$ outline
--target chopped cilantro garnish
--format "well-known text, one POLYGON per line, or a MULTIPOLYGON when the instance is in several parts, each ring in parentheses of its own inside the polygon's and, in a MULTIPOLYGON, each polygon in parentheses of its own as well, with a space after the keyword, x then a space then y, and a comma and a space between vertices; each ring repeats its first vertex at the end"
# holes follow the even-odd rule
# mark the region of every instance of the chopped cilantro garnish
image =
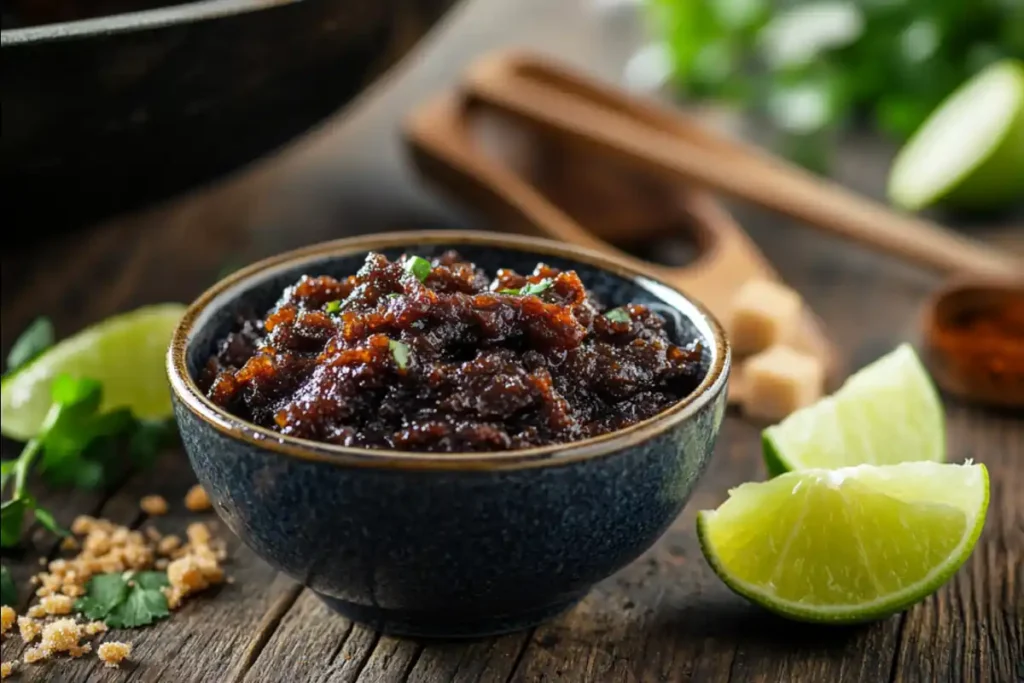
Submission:
POLYGON ((168 603, 162 589, 170 585, 164 572, 147 571, 140 572, 110 573, 93 576, 88 582, 85 596, 76 601, 74 609, 90 620, 103 620, 111 628, 132 628, 150 624, 169 615, 168 603))
POLYGON ((54 329, 50 320, 45 317, 39 317, 28 326, 17 339, 11 348, 6 360, 7 369, 5 374, 10 374, 26 365, 43 352, 54 344, 54 329))
POLYGON ((330 315, 336 314, 341 311, 342 305, 342 300, 333 300, 328 302, 325 306, 325 312, 330 315))
POLYGON ((424 282, 430 274, 432 269, 430 262, 422 257, 415 255, 407 258, 404 266, 405 270, 415 276, 420 282, 424 282))
POLYGON ((407 344, 400 341, 393 340, 389 340, 389 347, 396 363, 401 370, 405 370, 408 366, 410 358, 410 350, 407 344))
POLYGON ((613 322, 620 323, 627 323, 631 321, 631 318, 628 312, 623 308, 619 307, 608 311, 604 314, 606 318, 613 322))
POLYGON ((518 296, 537 295, 545 291, 553 286, 554 282, 551 278, 546 278, 536 283, 529 283, 518 289, 507 289, 499 290, 499 294, 504 294, 518 296))

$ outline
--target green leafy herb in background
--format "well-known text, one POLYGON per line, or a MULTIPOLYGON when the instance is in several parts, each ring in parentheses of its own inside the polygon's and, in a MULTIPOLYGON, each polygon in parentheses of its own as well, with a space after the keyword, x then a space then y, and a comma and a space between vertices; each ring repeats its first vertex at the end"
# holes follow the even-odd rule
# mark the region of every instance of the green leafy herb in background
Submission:
POLYGON ((983 67, 1006 56, 1024 58, 1024 3, 1019 0, 846 0, 649 0, 654 26, 667 43, 678 85, 690 96, 730 100, 767 115, 783 131, 797 138, 821 139, 821 134, 865 117, 875 126, 901 140, 907 138, 946 95, 983 67))
POLYGON ((75 610, 90 620, 102 620, 111 628, 132 628, 150 624, 169 615, 168 603, 162 589, 170 585, 164 572, 142 572, 110 573, 92 577, 87 584, 86 595, 76 601, 75 610))
POLYGON ((11 574, 6 566, 0 566, 0 605, 9 606, 15 606, 17 602, 17 590, 11 574))
POLYGON ((12 347, 6 359, 6 374, 11 374, 26 365, 43 352, 54 344, 55 338, 53 324, 47 317, 39 317, 29 325, 16 341, 12 347))

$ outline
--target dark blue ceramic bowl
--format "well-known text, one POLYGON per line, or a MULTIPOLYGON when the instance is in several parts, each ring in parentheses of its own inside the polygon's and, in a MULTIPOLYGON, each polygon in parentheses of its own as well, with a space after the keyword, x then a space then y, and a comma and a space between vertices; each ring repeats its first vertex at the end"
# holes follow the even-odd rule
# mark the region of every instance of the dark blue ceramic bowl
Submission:
POLYGON ((331 607, 351 618, 397 634, 436 637, 482 636, 521 629, 564 611, 582 598, 592 585, 632 561, 652 545, 678 515, 708 463, 725 410, 729 352, 721 327, 705 309, 679 292, 610 258, 547 241, 488 233, 432 232, 369 236, 316 245, 258 263, 218 283, 191 306, 174 336, 168 362, 179 428, 194 469, 226 523, 262 558, 318 593, 331 607), (570 444, 497 453, 434 454, 347 448, 282 436, 229 415, 206 399, 193 380, 215 346, 242 311, 270 309, 284 287, 303 274, 343 276, 356 272, 371 249, 395 257, 404 252, 431 255, 453 247, 488 271, 507 266, 527 273, 540 261, 578 272, 586 286, 610 307, 635 302, 658 306, 677 335, 698 336, 704 341, 704 378, 696 392, 655 417, 618 432, 570 444))

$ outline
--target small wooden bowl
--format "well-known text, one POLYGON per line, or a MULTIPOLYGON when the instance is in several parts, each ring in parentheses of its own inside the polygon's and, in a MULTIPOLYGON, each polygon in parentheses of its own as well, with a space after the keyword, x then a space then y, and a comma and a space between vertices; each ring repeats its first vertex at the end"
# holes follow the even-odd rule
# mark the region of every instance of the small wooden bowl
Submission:
POLYGON ((1024 331, 1018 336, 1014 333, 998 337, 979 333, 971 321, 991 319, 997 311, 1011 305, 1024 305, 1024 285, 992 282, 960 282, 949 286, 935 295, 926 307, 924 348, 927 362, 936 381, 943 390, 968 400, 994 406, 1014 408, 1024 407, 1024 331))

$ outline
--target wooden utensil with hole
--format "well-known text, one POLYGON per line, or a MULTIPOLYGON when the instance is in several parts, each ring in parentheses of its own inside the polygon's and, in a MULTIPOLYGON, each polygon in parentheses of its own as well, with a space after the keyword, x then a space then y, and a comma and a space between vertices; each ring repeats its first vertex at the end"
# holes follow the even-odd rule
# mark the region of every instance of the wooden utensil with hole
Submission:
MULTIPOLYGON (((807 196, 800 214, 831 219, 832 230, 933 266, 970 272, 1009 272, 1013 265, 1001 256, 964 239, 928 226, 915 226, 919 241, 937 235, 939 246, 914 247, 915 242, 904 237, 886 238, 880 230, 861 230, 829 213, 828 201, 822 201, 807 183, 824 184, 776 159, 713 134, 675 112, 627 98, 613 90, 531 56, 504 54, 484 59, 470 70, 460 91, 440 97, 422 106, 407 120, 406 135, 419 168, 432 180, 511 230, 527 230, 592 249, 612 253, 640 269, 679 287, 705 304, 717 316, 725 320, 736 291, 750 279, 779 279, 777 274, 753 242, 702 187, 724 189, 766 205, 761 199, 772 199, 771 177, 784 177, 791 201, 807 196), (485 153, 474 135, 473 118, 481 110, 495 110, 573 144, 689 188, 686 203, 691 225, 696 226, 697 260, 683 267, 669 267, 633 258, 585 229, 511 168, 485 153)), ((808 310, 795 345, 823 360, 834 386, 839 374, 838 357, 814 314, 808 310)), ((873 204, 857 216, 863 223, 875 214, 902 221, 922 222, 898 217, 873 204)), ((742 400, 743 377, 734 370, 729 400, 742 400)), ((829 192, 845 194, 846 204, 871 204, 833 186, 829 192)))

